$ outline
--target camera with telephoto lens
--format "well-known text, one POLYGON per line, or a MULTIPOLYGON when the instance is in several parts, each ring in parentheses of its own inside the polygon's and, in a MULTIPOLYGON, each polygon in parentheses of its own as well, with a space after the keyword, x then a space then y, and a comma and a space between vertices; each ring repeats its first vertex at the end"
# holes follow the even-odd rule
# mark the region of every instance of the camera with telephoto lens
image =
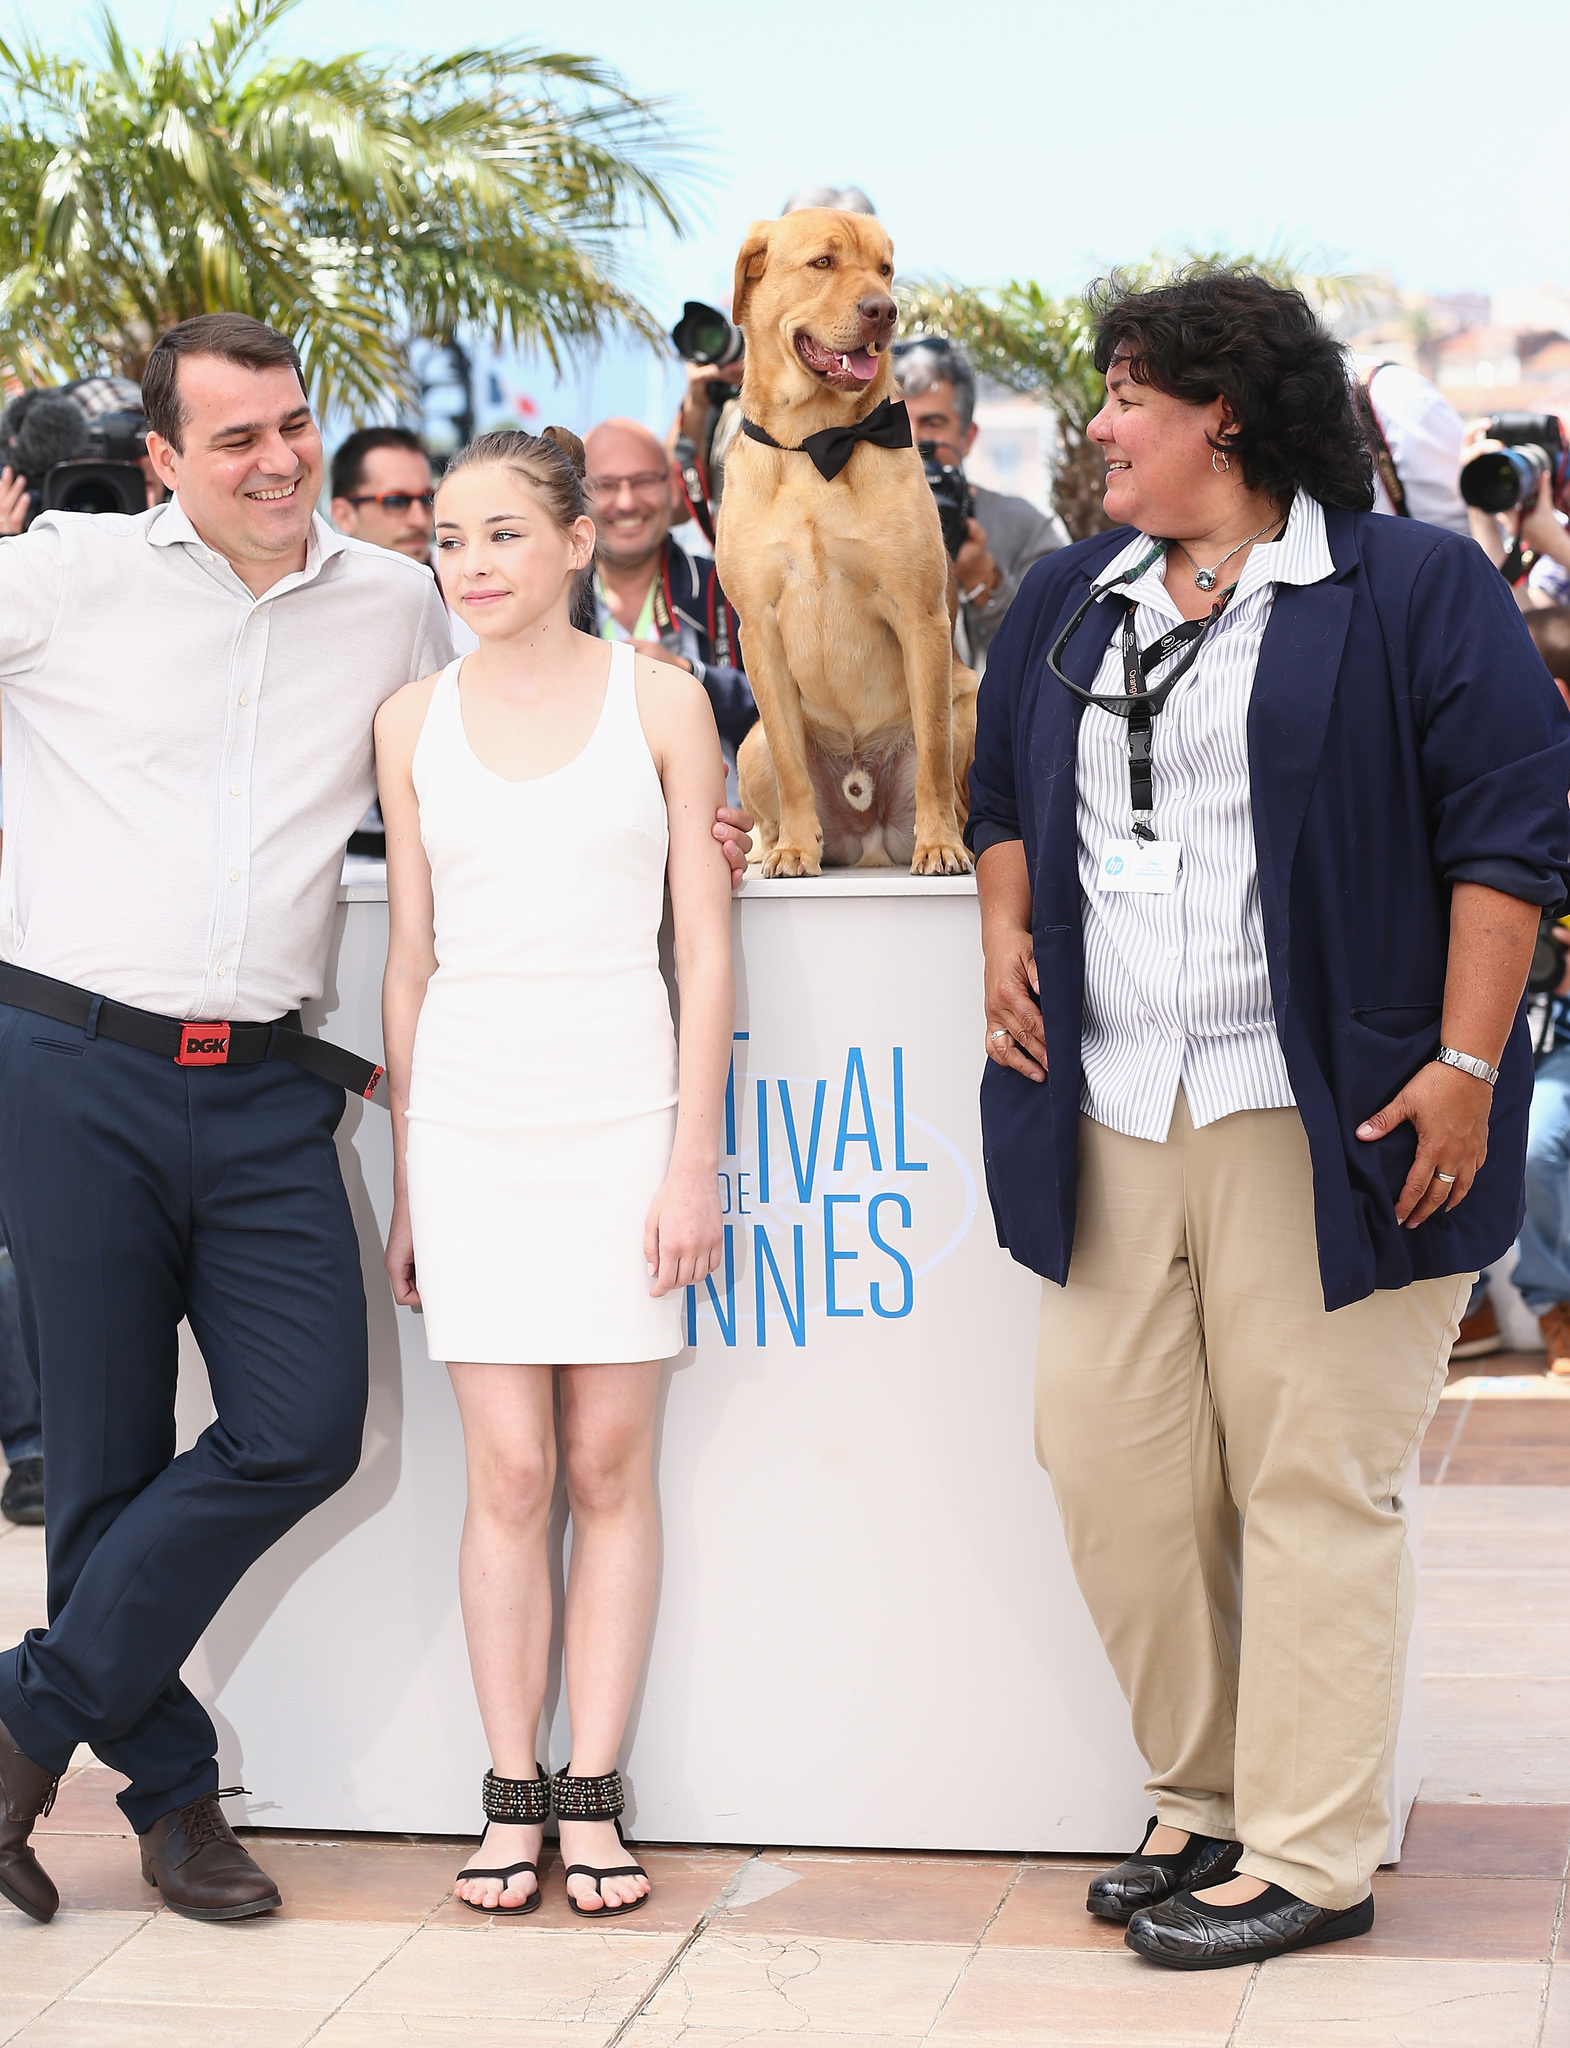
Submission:
POLYGON ((1530 508, 1536 501, 1544 476, 1551 478, 1554 498, 1560 497, 1570 476, 1570 456, 1562 421, 1555 416, 1505 412, 1487 421, 1486 438, 1502 445, 1482 450, 1465 459, 1460 472, 1460 493, 1466 504, 1486 513, 1501 514, 1530 508))
POLYGON ((926 477, 937 505, 944 544, 951 560, 955 559, 968 537, 968 524, 972 515, 973 491, 960 467, 944 463, 939 456, 935 442, 921 441, 917 445, 926 477))
POLYGON ((695 365, 716 368, 728 367, 742 359, 745 346, 743 334, 724 312, 703 302, 686 301, 681 319, 671 331, 671 339, 681 359, 695 365))

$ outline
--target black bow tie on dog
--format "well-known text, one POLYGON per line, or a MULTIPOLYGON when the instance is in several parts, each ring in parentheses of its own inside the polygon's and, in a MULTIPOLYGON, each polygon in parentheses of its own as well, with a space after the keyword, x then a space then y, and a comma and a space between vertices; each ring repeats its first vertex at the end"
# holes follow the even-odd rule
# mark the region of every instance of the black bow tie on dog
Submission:
POLYGON ((914 445, 906 403, 886 399, 861 420, 848 426, 831 427, 809 435, 796 449, 787 449, 757 424, 744 417, 741 430, 752 439, 785 452, 806 452, 825 481, 832 481, 847 464, 857 442, 865 441, 890 449, 908 448, 914 445))

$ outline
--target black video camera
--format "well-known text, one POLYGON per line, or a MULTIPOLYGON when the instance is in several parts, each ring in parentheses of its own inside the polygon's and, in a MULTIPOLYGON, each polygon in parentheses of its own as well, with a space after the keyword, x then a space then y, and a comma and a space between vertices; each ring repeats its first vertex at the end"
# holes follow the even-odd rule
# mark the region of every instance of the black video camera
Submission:
POLYGON ((951 560, 955 559, 968 537, 968 523, 973 514, 973 494, 962 468, 941 461, 934 442, 922 441, 917 444, 926 477, 937 505, 944 544, 951 560))
POLYGON ((1487 421, 1487 438, 1502 445, 1474 453, 1463 463, 1460 473, 1460 492, 1465 504, 1487 513, 1502 514, 1530 508, 1535 502, 1544 476, 1551 477, 1554 499, 1560 498, 1570 477, 1570 454, 1562 421, 1556 416, 1506 412, 1487 421))
POLYGON ((146 420, 128 401, 136 389, 130 384, 110 391, 108 379, 88 379, 64 389, 24 391, 0 413, 0 463, 26 479, 29 489, 28 525, 43 510, 136 515, 147 509, 146 480, 140 463, 146 451, 146 420))

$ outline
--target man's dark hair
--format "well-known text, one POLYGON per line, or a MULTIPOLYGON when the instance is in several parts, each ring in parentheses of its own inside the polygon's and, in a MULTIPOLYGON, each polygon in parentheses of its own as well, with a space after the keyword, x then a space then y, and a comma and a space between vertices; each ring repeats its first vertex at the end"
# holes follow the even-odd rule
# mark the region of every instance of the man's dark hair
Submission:
POLYGON ((1374 503, 1372 460, 1357 419, 1344 352, 1299 291, 1281 287, 1242 266, 1194 265, 1157 287, 1137 291, 1116 274, 1093 285, 1087 295, 1096 323, 1095 365, 1104 374, 1116 356, 1125 357, 1130 378, 1196 406, 1225 397, 1236 427, 1210 444, 1240 465, 1244 483, 1284 508, 1299 488, 1326 504, 1369 511, 1374 503))
POLYGON ((212 356, 258 370, 285 364, 294 370, 305 396, 305 383, 301 361, 293 342, 260 321, 236 311, 196 316, 176 325, 161 336, 153 350, 141 378, 142 402, 148 425, 179 453, 188 413, 178 390, 178 363, 183 356, 212 356))
POLYGON ((1524 615, 1528 630, 1551 675, 1561 682, 1570 684, 1570 610, 1560 604, 1528 610, 1524 615))
POLYGON ((378 448, 398 448, 428 458, 428 452, 417 433, 407 428, 395 426, 376 426, 359 430, 349 436, 334 453, 331 468, 331 497, 351 498, 363 484, 367 456, 378 448))

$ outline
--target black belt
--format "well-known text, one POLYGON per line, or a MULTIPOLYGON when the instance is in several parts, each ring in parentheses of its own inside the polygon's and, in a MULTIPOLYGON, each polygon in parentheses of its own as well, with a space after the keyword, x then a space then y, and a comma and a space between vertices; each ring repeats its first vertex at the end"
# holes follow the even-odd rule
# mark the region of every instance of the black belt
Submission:
POLYGON ((185 1067, 253 1064, 281 1058, 351 1093, 372 1097, 384 1068, 330 1043, 304 1034, 298 1010, 270 1023, 234 1023, 210 1020, 183 1021, 166 1018, 12 965, 0 963, 0 1002, 81 1029, 88 1033, 171 1059, 185 1067))

